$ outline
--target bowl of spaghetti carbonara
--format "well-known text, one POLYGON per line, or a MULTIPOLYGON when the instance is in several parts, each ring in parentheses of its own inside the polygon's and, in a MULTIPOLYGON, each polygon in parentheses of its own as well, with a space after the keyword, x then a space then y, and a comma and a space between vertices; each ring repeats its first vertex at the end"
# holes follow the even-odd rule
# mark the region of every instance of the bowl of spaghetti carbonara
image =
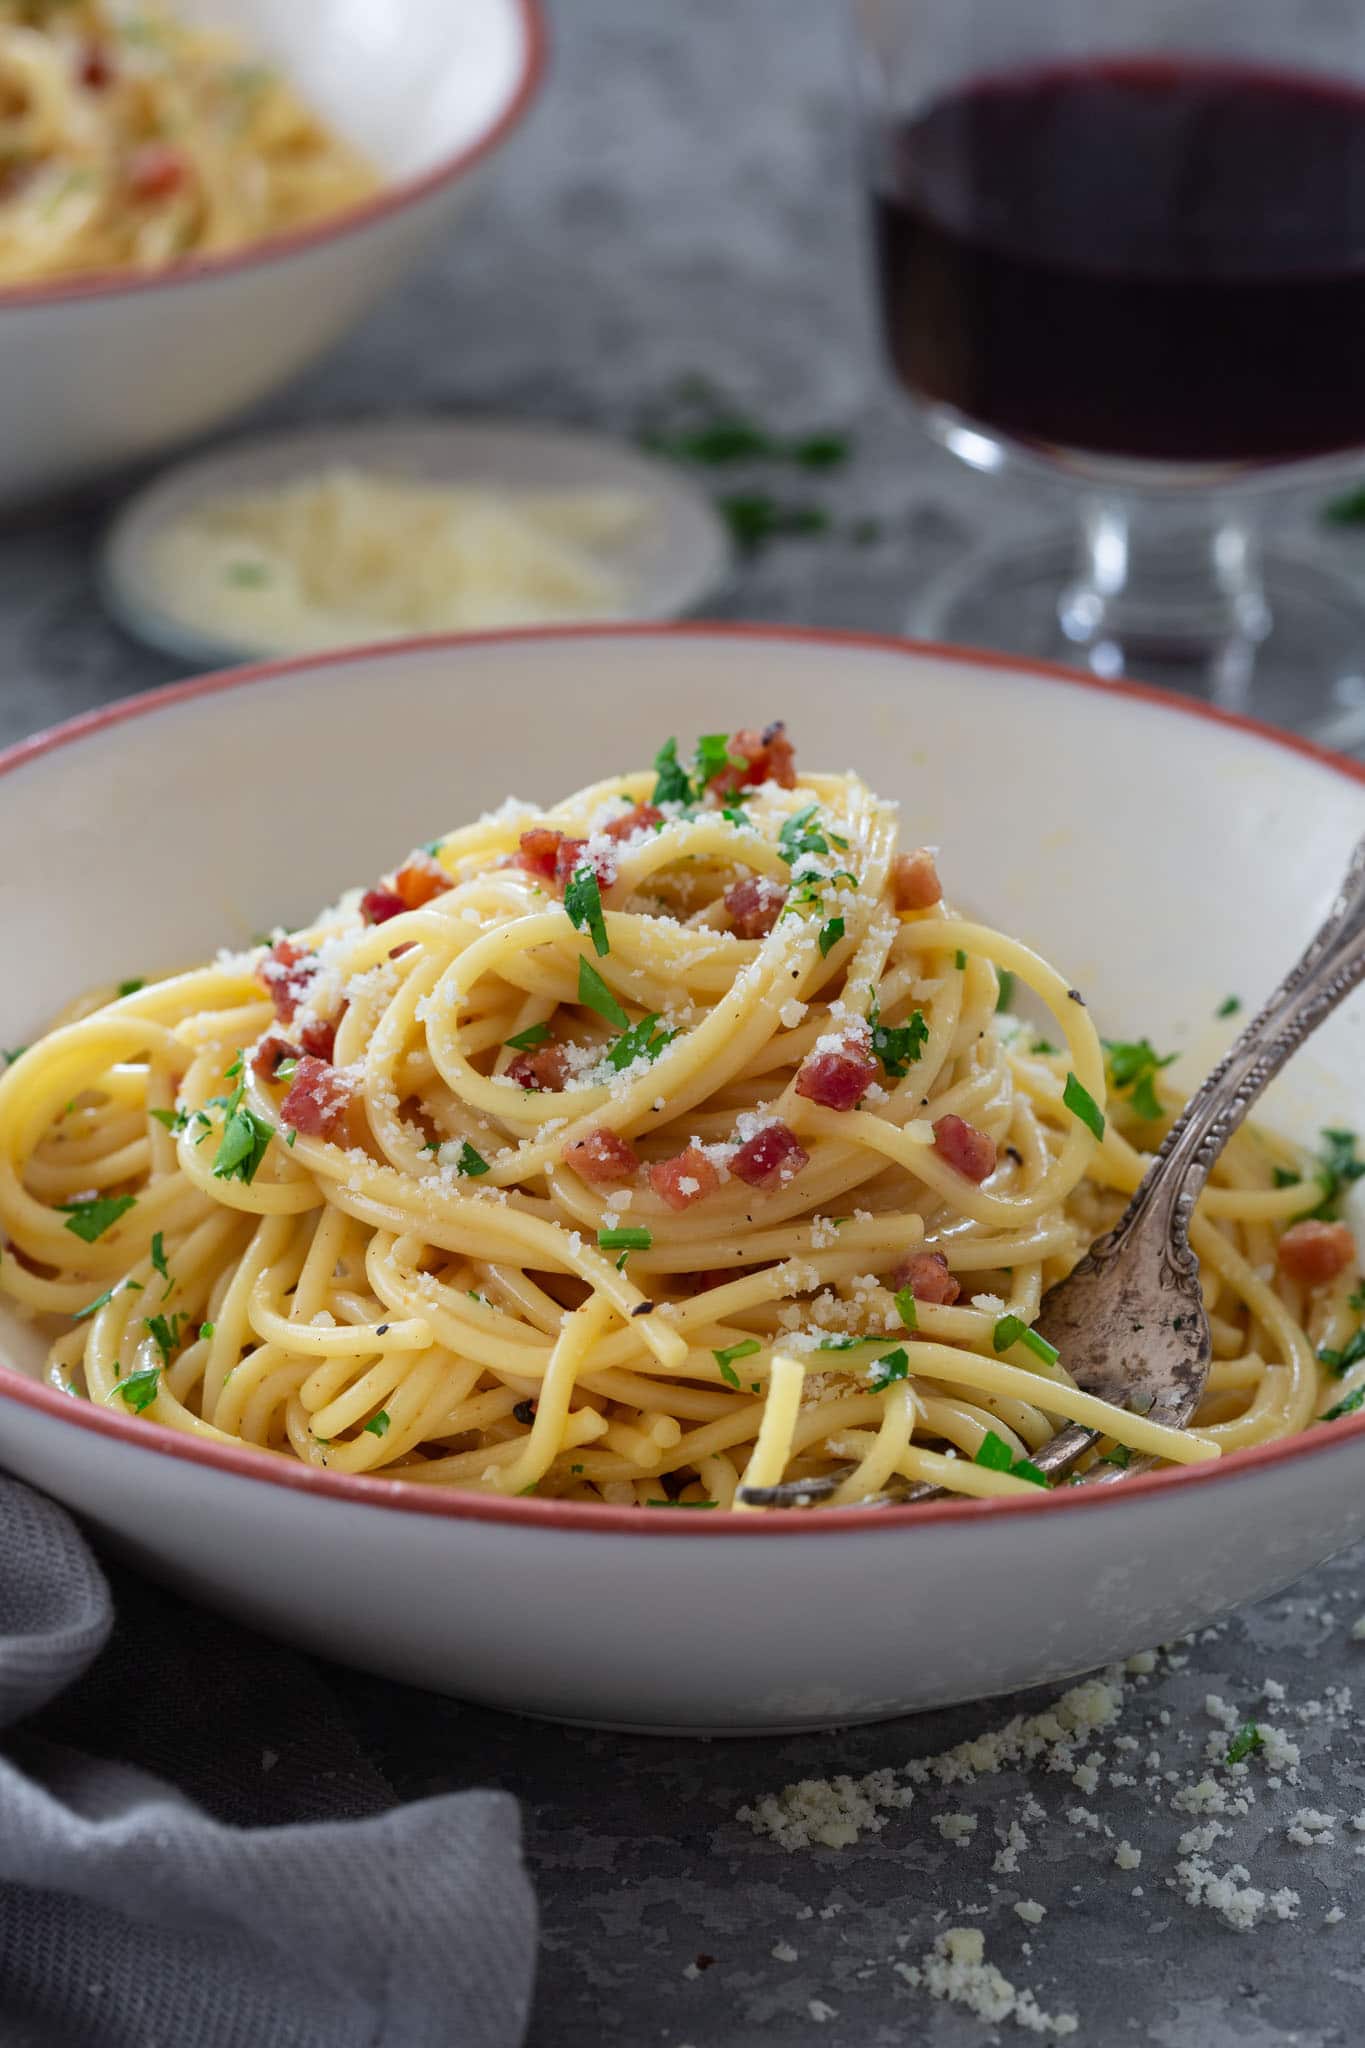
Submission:
POLYGON ((1034 1327, 1043 1295, 1119 1215, 1186 1094, 1309 931, 1365 812, 1360 771, 1174 706, 909 648, 715 631, 416 646, 184 688, 8 769, 0 877, 39 872, 60 915, 35 918, 10 879, 0 1136, 0 1407, 13 1465, 147 1546, 159 1494, 179 1501, 157 1568, 356 1661, 535 1710, 642 1724, 767 1727, 880 1713, 1092 1666, 1288 1576, 1357 1529, 1365 1317, 1355 1219, 1360 1015, 1347 1010, 1222 1157, 1193 1223, 1215 1353, 1201 1407, 1180 1432, 1087 1395, 1034 1327), (1074 1419, 1101 1433, 1068 1483, 1050 1486, 1030 1455, 1074 1419), (348 1573, 406 1589, 354 1619, 348 1573), (676 1669, 678 1628, 706 1628, 707 1659, 676 1669), (1160 837, 1142 793, 1145 765, 1165 777, 1160 837), (1209 792, 1222 795, 1225 844, 1204 839, 1209 792))
POLYGON ((0 419, 6 450, 4 492, 12 501, 165 445, 232 415, 298 368, 368 309, 465 198, 472 173, 529 102, 540 72, 541 38, 536 0, 475 0, 456 9, 403 0, 374 15, 362 43, 342 0, 294 10, 237 0, 0 0, 0 389, 14 393, 0 419))

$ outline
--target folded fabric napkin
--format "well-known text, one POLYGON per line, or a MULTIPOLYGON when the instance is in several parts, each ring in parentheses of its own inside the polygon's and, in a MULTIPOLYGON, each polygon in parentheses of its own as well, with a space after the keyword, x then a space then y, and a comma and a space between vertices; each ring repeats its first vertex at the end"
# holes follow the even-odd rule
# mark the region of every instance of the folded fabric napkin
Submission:
POLYGON ((119 1573, 117 1626, 108 1582, 67 1513, 18 1483, 0 1475, 0 1729, 9 1731, 0 1758, 0 2042, 9 2048, 391 2048, 516 2048, 526 2029, 534 1967, 536 1907, 521 1861, 517 1807, 507 1794, 474 1791, 401 1806, 363 1756, 310 1663, 119 1573))

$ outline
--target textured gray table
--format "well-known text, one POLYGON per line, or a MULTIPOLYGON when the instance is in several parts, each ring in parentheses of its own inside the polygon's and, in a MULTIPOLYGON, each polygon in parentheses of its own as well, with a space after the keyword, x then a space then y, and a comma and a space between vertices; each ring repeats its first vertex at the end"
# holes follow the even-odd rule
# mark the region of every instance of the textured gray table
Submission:
MULTIPOLYGON (((1365 1661, 1350 1625, 1365 1606, 1357 1553, 1159 1664, 1100 1743, 1096 1778, 1009 1771, 964 1787, 932 1787, 856 1847, 788 1854, 734 1818, 743 1802, 795 1780, 928 1757, 1040 1703, 1001 1702, 843 1735, 739 1744, 636 1740, 543 1728, 339 1673, 331 1674, 376 1761, 401 1793, 496 1781, 523 1799, 545 1930, 534 2046, 889 2048, 914 2039, 950 2048, 996 2036, 988 2023, 909 1984, 894 1964, 917 1966, 944 1926, 981 1927, 990 1958, 1049 2013, 1077 2013, 1083 2041, 1150 2041, 1164 2048, 1319 2048, 1362 2039, 1364 1835, 1349 1823, 1365 1806, 1365 1746, 1347 1692, 1365 1661), (1237 1888, 1297 1892, 1296 1917, 1237 1934, 1175 1874, 1207 1816, 1181 1808, 1208 1740, 1223 1744, 1207 1695, 1234 1717, 1282 1726, 1303 1750, 1297 1783, 1271 1788, 1263 1757, 1251 1764, 1256 1803, 1202 1853, 1213 1871, 1247 1865, 1237 1888), (1301 1808, 1338 1817, 1317 1847, 1287 1837, 1301 1808), (1012 1819, 1030 1840, 1015 1871, 992 1869, 1012 1819), (1143 1851, 1137 1870, 1115 1865, 1120 1839, 1143 1851), (1047 1908, 1037 1925, 1014 1912, 1019 1900, 1047 1908), (980 1823, 958 1847, 952 1815, 980 1823)), ((972 479, 921 442, 879 380, 868 302, 836 10, 805 0, 695 0, 669 11, 630 0, 563 0, 551 90, 454 244, 322 371, 261 417, 282 422, 424 407, 512 412, 627 431, 681 376, 702 372, 767 421, 793 430, 833 422, 856 433, 858 459, 838 478, 781 486, 831 507, 840 533, 769 550, 715 608, 728 614, 896 630, 914 588, 979 532, 1035 523, 1044 504, 1035 490, 972 479), (883 523, 872 546, 838 536, 865 516, 883 523)), ((0 741, 172 676, 172 666, 125 639, 100 613, 91 578, 92 545, 120 491, 113 486, 49 517, 20 520, 0 534, 0 741)))

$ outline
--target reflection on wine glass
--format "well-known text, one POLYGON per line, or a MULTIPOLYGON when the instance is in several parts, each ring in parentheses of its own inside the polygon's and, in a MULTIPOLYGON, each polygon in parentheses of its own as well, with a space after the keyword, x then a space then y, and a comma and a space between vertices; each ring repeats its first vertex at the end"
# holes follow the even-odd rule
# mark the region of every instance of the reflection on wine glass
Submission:
POLYGON ((1365 446, 1365 30, 1318 0, 1190 0, 1162 9, 1149 0, 852 0, 858 73, 867 119, 877 262, 889 358, 937 439, 979 470, 1037 466, 1079 488, 1081 532, 974 556, 930 592, 911 624, 936 636, 1085 659, 1099 674, 1147 673, 1322 730, 1358 717, 1365 652, 1365 605, 1328 569, 1261 548, 1256 521, 1269 491, 1314 481, 1325 489, 1365 446))

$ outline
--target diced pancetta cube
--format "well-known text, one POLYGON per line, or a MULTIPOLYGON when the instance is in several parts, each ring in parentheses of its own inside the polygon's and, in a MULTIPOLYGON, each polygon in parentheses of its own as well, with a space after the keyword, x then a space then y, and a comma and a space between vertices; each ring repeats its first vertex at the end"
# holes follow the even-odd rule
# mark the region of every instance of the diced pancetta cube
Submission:
POLYGON ((393 883, 393 890, 408 911, 420 909, 438 895, 449 891, 455 885, 438 861, 424 851, 414 851, 396 872, 393 883))
POLYGON ((568 1075, 568 1064, 565 1049, 560 1045, 549 1043, 519 1053, 506 1069, 504 1077, 524 1089, 534 1091, 562 1091, 568 1075))
POLYGON ((934 856, 926 847, 897 857, 892 864, 890 882, 894 905, 899 912, 927 909, 941 901, 942 891, 934 856))
POLYGON ((785 1123, 775 1120, 764 1127, 740 1146, 729 1162, 730 1172, 748 1185, 767 1191, 787 1185, 795 1179, 809 1161, 809 1155, 785 1123))
POLYGON ((618 842, 628 839, 638 832, 650 830, 662 822, 663 813, 651 803, 635 805, 630 811, 611 821, 602 828, 602 835, 618 842))
POLYGON ((771 932, 781 914, 787 895, 785 887, 763 876, 739 880, 727 890, 724 900, 734 933, 740 938, 748 940, 762 938, 771 932))
POLYGON ((1337 1278, 1353 1264, 1356 1258, 1356 1246, 1352 1233, 1344 1223, 1306 1219, 1290 1226, 1280 1238, 1277 1250, 1279 1264, 1289 1277, 1310 1288, 1323 1285, 1337 1278))
POLYGON ((292 939, 284 938, 275 943, 256 971, 271 997, 278 1018, 285 1023, 292 1022, 295 1012, 304 1002, 318 970, 316 955, 292 939))
POLYGON ((867 1034, 849 1033, 838 1049, 814 1050, 801 1065, 794 1088, 799 1096, 836 1111, 851 1111, 861 1099, 876 1076, 877 1066, 867 1034))
POLYGON ((281 1121, 303 1135, 324 1138, 349 1147, 361 1143, 365 1128, 363 1110, 354 1077, 315 1057, 300 1055, 290 1088, 280 1107, 281 1121))
POLYGON ((363 919, 367 925, 376 926, 404 913, 408 907, 403 898, 392 889, 381 885, 366 891, 361 900, 360 908, 363 919))
POLYGON ((594 1185, 621 1184, 634 1178, 640 1163, 632 1143, 608 1128, 600 1127, 565 1146, 561 1157, 583 1179, 594 1185))
POLYGON ((935 1150, 943 1160, 966 1178, 980 1184, 995 1170, 997 1156, 995 1140, 952 1113, 940 1117, 933 1124, 935 1150))
POLYGON ((649 1184, 670 1208, 680 1212, 713 1192, 719 1184, 719 1173, 709 1157, 697 1146, 693 1145, 680 1155, 649 1165, 648 1172, 649 1184))
POLYGON ((936 1251, 920 1251, 908 1255, 899 1262, 892 1275, 891 1284, 896 1292, 908 1287, 916 1300, 931 1305, 953 1305, 962 1293, 959 1284, 952 1275, 945 1255, 936 1251))

